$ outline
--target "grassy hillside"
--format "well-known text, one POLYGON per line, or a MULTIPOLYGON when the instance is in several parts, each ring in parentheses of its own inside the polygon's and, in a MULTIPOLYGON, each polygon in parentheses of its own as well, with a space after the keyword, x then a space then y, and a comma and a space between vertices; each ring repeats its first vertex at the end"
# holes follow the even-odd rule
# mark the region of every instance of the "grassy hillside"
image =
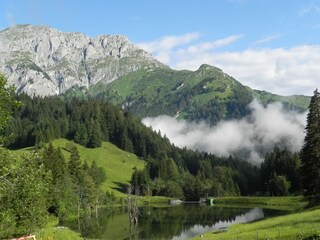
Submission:
MULTIPOLYGON (((79 151, 82 160, 85 161, 85 160, 90 164, 95 160, 98 166, 103 168, 105 170, 107 178, 102 186, 105 191, 109 191, 113 192, 117 196, 125 196, 122 192, 123 188, 129 183, 134 167, 141 169, 143 168, 145 163, 141 160, 135 155, 124 151, 118 148, 112 144, 108 142, 103 142, 101 147, 92 149, 90 148, 86 148, 80 145, 76 144, 77 148, 79 151)), ((67 152, 66 145, 70 142, 65 139, 58 139, 53 141, 54 147, 60 147, 67 161, 71 153, 67 152)), ((19 150, 15 151, 17 155, 20 154, 31 149, 32 148, 26 148, 19 150)))
MULTIPOLYGON (((107 178, 102 186, 104 190, 113 192, 117 195, 122 195, 121 191, 123 190, 122 188, 129 183, 134 167, 141 169, 144 167, 144 161, 138 159, 136 155, 126 152, 118 148, 112 144, 108 142, 103 142, 101 147, 92 149, 84 147, 80 145, 76 145, 79 151, 82 161, 86 160, 91 164, 95 160, 98 166, 103 168, 105 170, 107 178)), ((65 147, 68 142, 68 140, 63 139, 53 140, 53 145, 56 147, 61 147, 66 158, 66 160, 69 156, 69 152, 66 151, 65 147)))
POLYGON ((264 91, 254 90, 253 92, 253 96, 260 100, 262 103, 267 104, 271 102, 280 102, 282 103, 289 108, 294 108, 295 106, 295 109, 303 111, 307 109, 309 105, 310 100, 309 96, 298 95, 288 96, 282 96, 274 94, 264 91))

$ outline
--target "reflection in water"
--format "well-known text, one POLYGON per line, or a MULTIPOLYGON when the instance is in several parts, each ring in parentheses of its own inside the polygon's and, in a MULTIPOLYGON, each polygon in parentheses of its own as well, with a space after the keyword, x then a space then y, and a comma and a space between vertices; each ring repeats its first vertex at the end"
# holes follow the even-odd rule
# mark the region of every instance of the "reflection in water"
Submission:
POLYGON ((262 209, 258 208, 253 208, 255 209, 252 209, 248 212, 244 214, 235 217, 235 219, 230 221, 228 220, 221 221, 221 220, 217 222, 213 225, 205 225, 205 226, 198 224, 195 225, 191 228, 187 230, 182 232, 179 236, 175 236, 171 239, 175 240, 180 239, 185 239, 193 237, 199 235, 203 233, 228 227, 229 226, 234 224, 251 222, 257 220, 264 218, 264 214, 262 209))
MULTIPOLYGON (((272 215, 279 214, 279 212, 267 210, 267 211, 257 208, 252 209, 234 208, 200 205, 179 205, 181 206, 145 207, 140 208, 139 224, 136 229, 137 239, 186 239, 210 231, 229 226, 236 223, 245 223, 263 218, 267 215, 272 215)), ((98 218, 85 218, 83 222, 82 233, 83 237, 91 239, 130 239, 130 231, 128 214, 126 208, 106 208, 100 210, 98 218)), ((68 226, 76 230, 75 224, 70 223, 68 226)))

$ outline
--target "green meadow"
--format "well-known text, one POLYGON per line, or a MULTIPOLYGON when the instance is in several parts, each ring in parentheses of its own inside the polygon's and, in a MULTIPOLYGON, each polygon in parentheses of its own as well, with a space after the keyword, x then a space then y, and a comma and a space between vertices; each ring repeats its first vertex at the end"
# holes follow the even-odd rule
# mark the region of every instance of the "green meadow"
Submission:
POLYGON ((311 209, 300 212, 290 214, 283 216, 269 218, 259 221, 251 223, 243 224, 238 224, 230 226, 225 232, 221 232, 217 231, 209 232, 203 235, 204 236, 199 236, 193 239, 228 240, 232 240, 269 239, 284 239, 282 240, 291 239, 320 239, 320 208, 311 209))

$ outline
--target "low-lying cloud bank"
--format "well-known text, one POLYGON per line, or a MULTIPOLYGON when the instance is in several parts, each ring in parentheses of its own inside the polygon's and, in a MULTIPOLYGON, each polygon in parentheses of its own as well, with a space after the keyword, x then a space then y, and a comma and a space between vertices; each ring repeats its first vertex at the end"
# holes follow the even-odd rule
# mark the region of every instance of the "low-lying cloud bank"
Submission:
POLYGON ((235 120, 221 121, 215 126, 210 126, 204 122, 197 123, 184 120, 178 120, 172 117, 163 115, 153 118, 148 117, 143 119, 143 123, 147 126, 151 126, 156 131, 160 130, 162 134, 167 136, 171 142, 180 147, 186 147, 191 149, 209 152, 221 156, 240 155, 248 160, 260 163, 263 159, 264 152, 270 150, 276 145, 280 145, 294 152, 299 151, 302 147, 305 134, 306 113, 303 114, 291 111, 286 111, 280 103, 273 103, 265 107, 255 100, 250 105, 252 112, 251 116, 240 120, 235 120))

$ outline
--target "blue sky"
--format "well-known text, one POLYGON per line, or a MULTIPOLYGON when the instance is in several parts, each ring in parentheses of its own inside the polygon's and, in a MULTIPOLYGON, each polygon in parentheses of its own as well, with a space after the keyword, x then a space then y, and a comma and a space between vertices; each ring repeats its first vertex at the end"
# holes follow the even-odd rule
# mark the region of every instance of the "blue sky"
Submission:
POLYGON ((195 70, 203 63, 215 65, 221 68, 244 84, 257 89, 263 89, 284 95, 295 94, 312 94, 313 89, 320 86, 320 79, 315 78, 320 75, 319 63, 320 59, 320 0, 184 0, 124 0, 120 1, 98 0, 85 1, 77 0, 1 0, 0 7, 0 29, 19 24, 48 25, 65 32, 81 32, 93 37, 103 34, 119 34, 128 36, 129 40, 150 52, 161 61, 176 69, 186 69, 195 70))

